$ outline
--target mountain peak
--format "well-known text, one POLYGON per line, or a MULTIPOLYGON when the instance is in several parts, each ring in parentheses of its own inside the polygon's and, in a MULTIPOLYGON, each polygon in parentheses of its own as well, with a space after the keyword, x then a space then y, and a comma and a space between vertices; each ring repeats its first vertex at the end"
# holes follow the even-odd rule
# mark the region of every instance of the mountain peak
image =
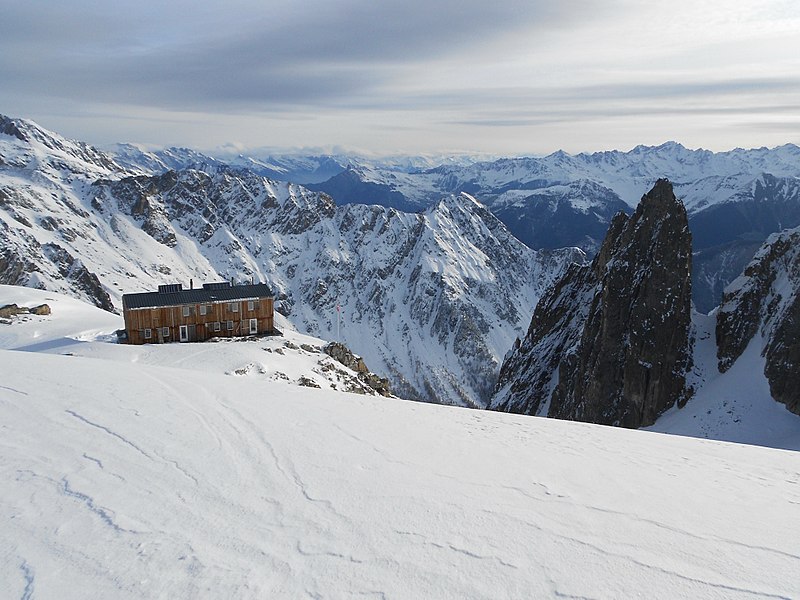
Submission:
POLYGON ((14 137, 23 142, 30 141, 23 131, 20 129, 20 125, 24 123, 17 119, 13 119, 4 115, 0 114, 0 134, 3 134, 14 137))
POLYGON ((526 338, 504 363, 491 407, 500 410, 550 416, 558 418, 634 427, 652 424, 660 413, 686 398, 684 374, 688 364, 691 297, 691 240, 686 212, 674 196, 669 180, 660 179, 629 218, 621 214, 614 218, 603 245, 591 266, 571 268, 537 305, 526 338))
POLYGON ((21 141, 26 143, 39 142, 52 149, 58 149, 64 145, 67 140, 61 136, 55 133, 45 129, 33 121, 26 119, 9 117, 4 115, 0 115, 0 133, 14 137, 21 141))

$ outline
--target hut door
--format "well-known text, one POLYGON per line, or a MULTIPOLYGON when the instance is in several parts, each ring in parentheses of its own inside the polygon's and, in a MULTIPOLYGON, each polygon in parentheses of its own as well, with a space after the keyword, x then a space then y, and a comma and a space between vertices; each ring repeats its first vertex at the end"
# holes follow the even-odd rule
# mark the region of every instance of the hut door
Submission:
POLYGON ((180 325, 179 330, 179 336, 180 342, 184 342, 188 341, 189 338, 188 333, 188 327, 185 325, 180 325))
POLYGON ((249 319, 249 332, 252 336, 252 334, 257 334, 258 332, 258 320, 256 319, 249 319))

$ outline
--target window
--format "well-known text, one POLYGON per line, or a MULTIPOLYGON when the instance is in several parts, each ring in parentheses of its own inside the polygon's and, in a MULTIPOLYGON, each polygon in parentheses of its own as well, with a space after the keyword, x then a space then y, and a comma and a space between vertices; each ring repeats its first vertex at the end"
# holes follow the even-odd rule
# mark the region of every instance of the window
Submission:
POLYGON ((221 323, 219 322, 214 322, 213 325, 213 329, 215 332, 219 332, 221 329, 221 323))
POLYGON ((255 310, 255 302, 251 300, 249 301, 248 302, 248 311, 252 311, 255 310))
POLYGON ((227 321, 227 329, 228 331, 232 331, 234 326, 234 322, 232 320, 228 320, 230 321, 227 321))
POLYGON ((170 329, 167 327, 163 327, 162 330, 162 336, 166 338, 167 337, 169 337, 170 333, 170 329))
POLYGON ((145 328, 144 331, 143 335, 144 339, 151 339, 152 337, 152 332, 151 328, 145 328))
POLYGON ((200 315, 204 316, 205 315, 207 314, 207 305, 203 305, 200 305, 200 315))
POLYGON ((183 310, 182 310, 184 318, 190 316, 190 307, 188 306, 183 306, 183 310))
POLYGON ((239 305, 237 304, 239 303, 230 303, 229 308, 230 312, 238 312, 239 305))

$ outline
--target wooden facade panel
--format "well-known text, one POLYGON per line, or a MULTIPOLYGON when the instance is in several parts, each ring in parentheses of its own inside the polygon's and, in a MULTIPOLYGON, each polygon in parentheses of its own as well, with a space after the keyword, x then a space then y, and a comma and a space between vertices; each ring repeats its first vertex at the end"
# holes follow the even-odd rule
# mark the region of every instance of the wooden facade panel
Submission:
POLYGON ((183 305, 167 307, 128 309, 124 310, 125 327, 128 334, 128 343, 133 344, 178 342, 182 339, 182 325, 185 341, 202 341, 215 337, 233 337, 250 335, 250 319, 257 319, 257 334, 273 333, 274 327, 274 301, 271 297, 258 299, 183 305), (229 322, 233 328, 228 328, 229 322))

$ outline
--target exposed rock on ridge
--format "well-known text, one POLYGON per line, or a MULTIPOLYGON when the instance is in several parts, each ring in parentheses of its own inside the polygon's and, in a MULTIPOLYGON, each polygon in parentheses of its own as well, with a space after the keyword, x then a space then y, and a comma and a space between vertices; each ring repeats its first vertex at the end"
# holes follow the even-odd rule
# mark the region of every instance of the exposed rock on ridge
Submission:
POLYGON ((776 400, 785 404, 790 411, 800 415, 800 227, 769 237, 739 278, 733 281, 724 294, 723 301, 717 314, 716 334, 719 369, 723 373, 730 368, 756 336, 760 336, 761 352, 766 359, 765 374, 769 382, 771 395, 776 400))
POLYGON ((670 182, 662 178, 642 199, 633 216, 616 215, 601 248, 590 266, 573 266, 537 305, 526 337, 504 362, 491 405, 492 409, 630 427, 650 425, 665 409, 687 400, 685 373, 690 361, 691 267, 691 240, 685 208, 675 197, 670 182))

